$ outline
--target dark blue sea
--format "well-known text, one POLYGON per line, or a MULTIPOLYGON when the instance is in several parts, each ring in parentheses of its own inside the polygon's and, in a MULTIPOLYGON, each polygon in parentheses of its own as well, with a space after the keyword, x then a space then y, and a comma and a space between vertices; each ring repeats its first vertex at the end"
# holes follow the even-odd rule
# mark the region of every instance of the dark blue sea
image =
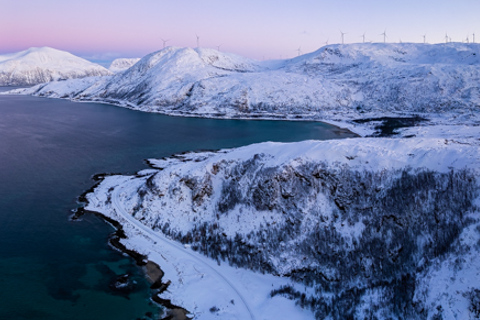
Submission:
POLYGON ((117 320, 147 318, 158 313, 160 308, 150 301, 149 286, 142 271, 131 258, 111 248, 108 244, 109 235, 115 230, 96 215, 85 214, 80 221, 71 221, 72 210, 78 207, 77 198, 94 184, 92 176, 99 173, 114 173, 131 174, 146 167, 145 158, 159 158, 187 151, 235 147, 263 141, 297 141, 309 139, 330 139, 354 136, 327 124, 307 122, 216 120, 174 117, 138 112, 104 104, 82 103, 32 97, 7 95, 0 97, 0 319, 63 319, 113 319, 117 320), (136 284, 133 290, 126 292, 115 290, 112 285, 116 278, 127 273, 131 275, 136 284))

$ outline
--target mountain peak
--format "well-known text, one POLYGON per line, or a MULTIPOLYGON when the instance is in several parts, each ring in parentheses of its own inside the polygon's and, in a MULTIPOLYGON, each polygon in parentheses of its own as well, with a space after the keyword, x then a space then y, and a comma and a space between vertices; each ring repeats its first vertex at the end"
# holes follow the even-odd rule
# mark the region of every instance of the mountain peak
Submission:
POLYGON ((68 52, 48 47, 33 47, 13 54, 0 55, 0 85, 30 85, 57 80, 73 78, 80 78, 88 76, 99 76, 112 74, 108 70, 101 66, 74 55, 68 52))
POLYGON ((257 70, 260 68, 256 61, 233 54, 221 52, 217 50, 209 48, 172 47, 168 47, 161 50, 150 54, 141 59, 141 61, 152 67, 158 64, 165 65, 171 65, 177 68, 200 68, 211 67, 219 69, 234 71, 245 72, 257 70))

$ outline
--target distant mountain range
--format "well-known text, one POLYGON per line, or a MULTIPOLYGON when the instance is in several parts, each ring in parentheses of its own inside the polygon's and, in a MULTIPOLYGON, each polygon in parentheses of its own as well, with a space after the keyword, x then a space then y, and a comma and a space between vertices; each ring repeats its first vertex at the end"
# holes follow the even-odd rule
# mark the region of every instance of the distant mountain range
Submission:
POLYGON ((12 54, 0 55, 0 86, 28 86, 46 82, 93 76, 103 76, 112 74, 109 70, 97 64, 93 63, 64 51, 59 50, 47 47, 41 47, 39 48, 31 48, 27 50, 12 54))
POLYGON ((120 58, 113 60, 109 67, 109 70, 115 73, 119 72, 124 71, 132 66, 140 60, 140 58, 120 58))
POLYGON ((476 122, 480 103, 480 45, 457 43, 431 45, 427 44, 375 44, 328 45, 314 52, 292 59, 260 62, 210 49, 169 47, 146 56, 130 68, 111 77, 85 81, 72 80, 67 83, 53 83, 29 90, 24 93, 53 97, 61 97, 76 100, 103 101, 144 111, 170 114, 225 118, 242 117, 299 119, 304 118, 319 120, 353 119, 377 116, 400 116, 416 114, 427 114, 432 117, 476 122))

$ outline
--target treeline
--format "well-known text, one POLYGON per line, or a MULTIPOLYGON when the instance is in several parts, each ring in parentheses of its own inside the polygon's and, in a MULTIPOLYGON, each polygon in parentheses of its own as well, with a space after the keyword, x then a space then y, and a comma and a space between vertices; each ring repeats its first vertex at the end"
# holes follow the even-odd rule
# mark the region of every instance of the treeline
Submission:
MULTIPOLYGON (((287 287, 272 291, 272 295, 282 294, 296 300, 301 306, 311 308, 319 320, 328 317, 347 319, 357 318, 360 314, 367 318, 426 319, 429 312, 422 301, 414 301, 416 278, 435 259, 442 259, 446 253, 461 253, 462 248, 453 245, 464 227, 472 223, 471 214, 479 212, 473 203, 480 193, 474 173, 468 170, 462 170, 440 173, 425 169, 409 169, 373 172, 351 170, 347 167, 333 169, 322 163, 305 163, 295 167, 269 168, 257 169, 261 156, 246 162, 220 168, 226 178, 217 205, 217 216, 231 214, 230 210, 240 205, 257 211, 271 211, 281 218, 282 223, 264 225, 250 233, 227 237, 218 221, 199 223, 185 234, 175 233, 168 224, 157 225, 165 234, 220 262, 225 260, 232 265, 263 272, 289 276, 296 281, 315 288, 316 296, 308 296, 287 287), (325 196, 333 209, 324 213, 314 199, 320 194, 325 196), (315 216, 314 222, 306 226, 305 216, 315 216), (368 296, 376 296, 368 303, 370 310, 363 310, 368 296)), ((212 193, 210 189, 207 194, 202 194, 202 201, 212 193)), ((150 183, 147 189, 154 190, 155 186, 150 183)), ((435 313, 441 317, 440 307, 435 313)))

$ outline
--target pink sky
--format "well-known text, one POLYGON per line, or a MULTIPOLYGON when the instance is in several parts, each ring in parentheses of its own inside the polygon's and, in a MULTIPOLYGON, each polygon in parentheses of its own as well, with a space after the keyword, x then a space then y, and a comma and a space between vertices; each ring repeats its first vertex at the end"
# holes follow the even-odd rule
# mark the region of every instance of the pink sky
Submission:
POLYGON ((479 34, 476 40, 480 41, 480 27, 477 16, 480 11, 480 0, 407 0, 401 1, 359 0, 299 0, 295 1, 273 0, 248 0, 240 1, 218 0, 120 0, 114 1, 96 0, 0 0, 0 53, 16 52, 34 46, 50 46, 90 58, 139 57, 163 47, 161 38, 170 39, 166 45, 183 46, 196 46, 196 34, 200 35, 200 46, 215 48, 220 45, 222 50, 258 59, 276 59, 296 56, 300 47, 302 53, 310 52, 324 45, 327 40, 330 44, 341 42, 340 30, 346 32, 345 43, 362 42, 361 36, 365 31, 367 41, 379 42, 384 40, 380 35, 386 28, 389 42, 423 42, 422 34, 427 34, 427 42, 444 42, 446 32, 455 41, 471 41, 476 30, 479 34))

